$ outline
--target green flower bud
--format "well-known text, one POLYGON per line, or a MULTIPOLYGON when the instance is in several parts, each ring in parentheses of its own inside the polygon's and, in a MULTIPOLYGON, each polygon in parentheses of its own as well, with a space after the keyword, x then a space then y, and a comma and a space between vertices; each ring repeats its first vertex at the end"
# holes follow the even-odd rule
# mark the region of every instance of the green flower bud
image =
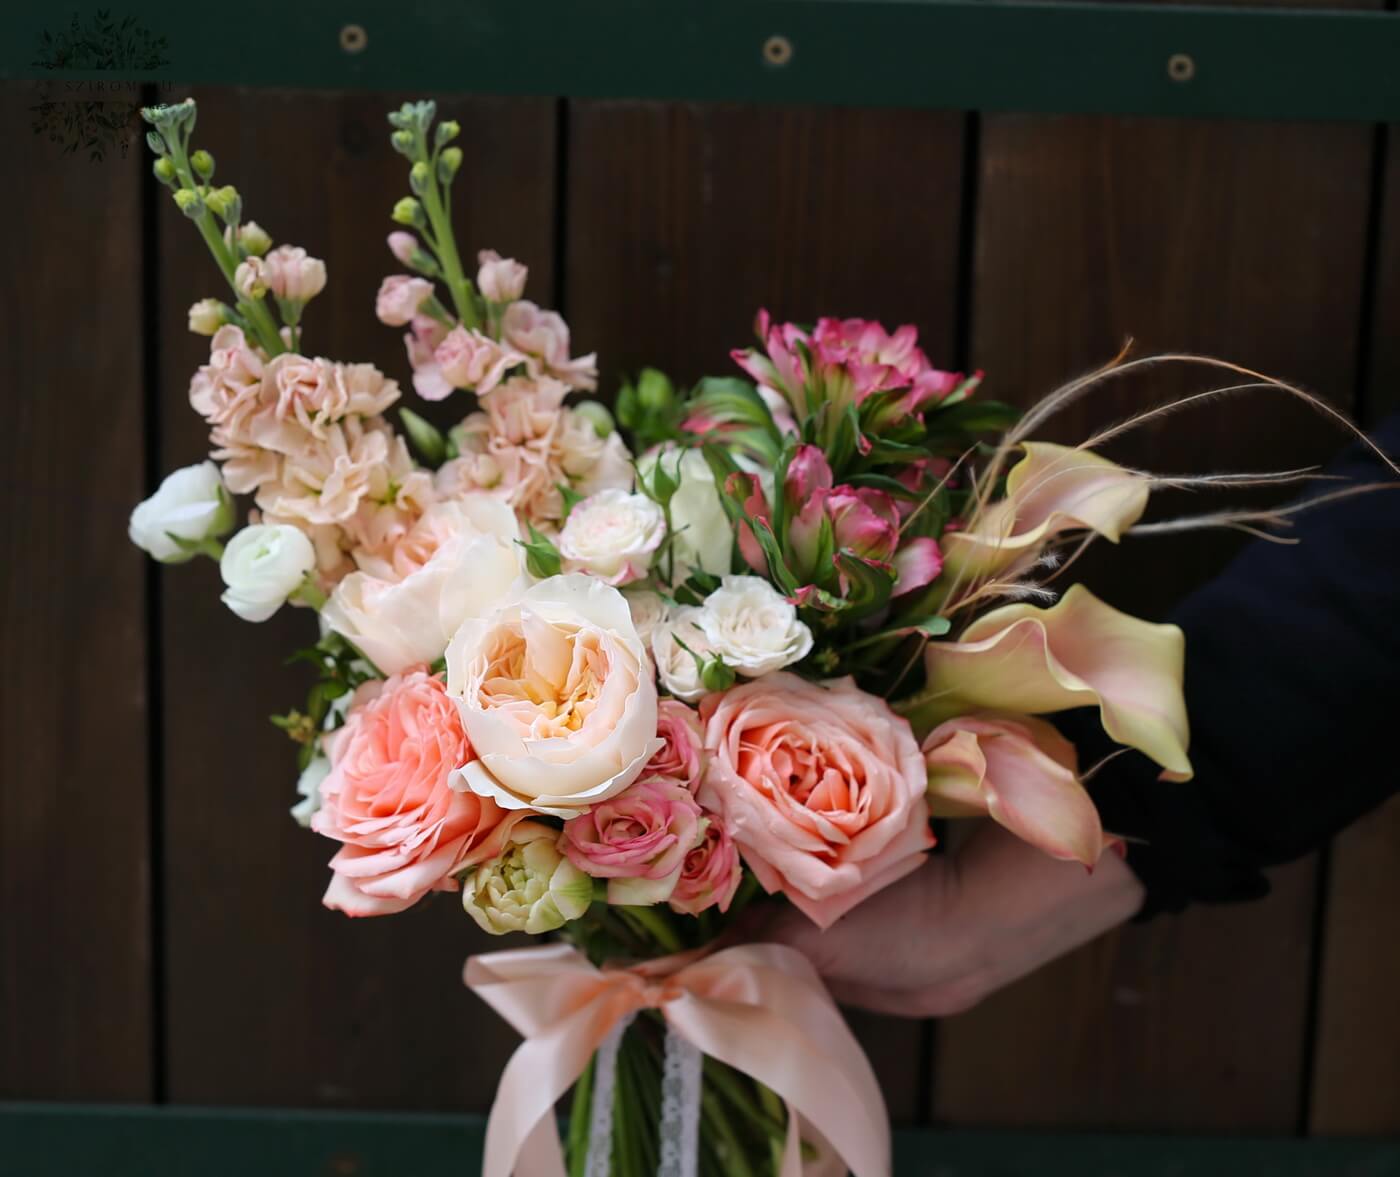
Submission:
POLYGON ((208 151, 201 149, 195 151, 190 157, 190 162, 196 174, 201 178, 207 181, 212 177, 215 169, 215 160, 208 151))
POLYGON ((410 186, 413 193, 418 196, 423 195, 427 190, 431 176, 429 165, 421 160, 414 163, 410 171, 410 186))
POLYGON ((153 161, 153 172, 158 181, 168 186, 173 186, 176 181, 176 167, 168 157, 163 156, 153 161))
POLYGON ((600 402, 593 400, 583 400, 573 406, 573 411, 593 425, 595 431, 600 438, 606 438, 614 432, 615 426, 611 412, 600 402))
POLYGON ((735 671, 726 664, 718 657, 712 657, 703 664, 700 674, 701 682, 708 691, 721 691, 726 690, 733 685, 736 679, 735 671))
POLYGON ((209 190, 205 198, 205 204, 214 213, 222 218, 227 218, 229 210, 229 202, 225 194, 225 190, 209 190))
POLYGON ((243 253, 250 256, 262 256, 270 249, 272 242, 270 235, 255 222, 251 221, 239 226, 238 233, 238 244, 243 253))
POLYGON ((204 213, 205 205, 198 193, 191 189, 181 188, 174 192, 173 199, 179 209, 188 217, 193 219, 204 213))
POLYGON ((158 132, 151 131, 146 134, 146 141, 150 150, 158 156, 165 155, 167 148, 164 140, 158 132))
POLYGON ((641 371, 637 385, 637 399, 642 412, 647 415, 663 413, 669 410, 675 399, 675 393, 671 381, 664 373, 652 368, 646 368, 641 371))
POLYGON ((438 160, 437 171, 439 182, 446 184, 450 184, 462 164, 463 154, 460 148, 453 146, 443 150, 438 160))
POLYGON ((436 127, 435 136, 435 145, 441 147, 457 137, 460 132, 460 124, 455 120, 446 120, 436 127))
POLYGON ((404 197, 394 207, 391 216, 394 221, 400 224, 421 227, 426 225, 426 217, 420 203, 412 197, 404 197))
POLYGON ((390 137, 391 145, 395 151, 406 156, 410 156, 414 150, 415 142, 415 137, 412 132, 406 129, 400 129, 392 133, 390 137))

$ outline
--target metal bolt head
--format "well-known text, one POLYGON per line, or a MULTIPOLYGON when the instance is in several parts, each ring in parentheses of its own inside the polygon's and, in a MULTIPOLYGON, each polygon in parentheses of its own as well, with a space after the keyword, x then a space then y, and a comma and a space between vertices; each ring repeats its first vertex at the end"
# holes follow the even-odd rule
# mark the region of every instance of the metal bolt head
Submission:
POLYGON ((1190 81, 1195 77, 1196 65, 1193 58, 1189 54, 1181 53, 1174 53, 1167 60, 1167 75, 1173 81, 1179 83, 1185 83, 1190 81))
POLYGON ((367 33, 364 27, 358 24, 346 24, 339 32, 339 45, 344 52, 353 54, 361 52, 367 47, 368 39, 367 33))
POLYGON ((791 61, 794 51, 791 41, 787 37, 780 35, 773 35, 766 40, 762 48, 762 55, 765 62, 770 66, 779 67, 785 66, 791 61))

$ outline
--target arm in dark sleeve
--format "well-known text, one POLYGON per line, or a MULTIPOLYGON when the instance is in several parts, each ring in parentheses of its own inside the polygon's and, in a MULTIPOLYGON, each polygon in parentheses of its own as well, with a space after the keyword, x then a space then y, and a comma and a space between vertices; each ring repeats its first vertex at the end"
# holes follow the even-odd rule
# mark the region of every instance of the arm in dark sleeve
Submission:
MULTIPOLYGON (((1108 831, 1130 836, 1128 860, 1149 891, 1143 916, 1193 903, 1257 898, 1269 889, 1260 869, 1301 857, 1390 795, 1400 781, 1395 732, 1400 725, 1400 485, 1307 510, 1294 518, 1295 546, 1255 541, 1219 577, 1188 597, 1172 619, 1186 632, 1185 690, 1195 777, 1188 783, 1159 782, 1156 768, 1134 753, 1111 760, 1089 784, 1108 831)), ((1356 445, 1328 471, 1362 483, 1395 478, 1372 452, 1356 445)), ((1087 767, 1111 749, 1092 714, 1074 713, 1066 725, 1087 767)), ((1400 417, 1395 417, 1375 437, 1386 453, 1400 454, 1400 417)))

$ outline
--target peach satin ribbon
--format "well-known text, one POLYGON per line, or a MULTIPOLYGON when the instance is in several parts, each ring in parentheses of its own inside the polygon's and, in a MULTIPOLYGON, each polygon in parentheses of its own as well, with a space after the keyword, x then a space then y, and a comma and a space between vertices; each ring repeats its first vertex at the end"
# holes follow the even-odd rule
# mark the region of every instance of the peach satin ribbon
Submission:
POLYGON ((553 1117, 554 1104, 572 1086, 612 1027, 631 1012, 648 1008, 660 1010, 671 1030, 704 1052, 765 1084, 787 1102, 789 1129, 781 1177, 802 1177, 798 1116, 815 1128, 857 1177, 890 1177, 890 1136, 884 1102, 871 1067, 809 962, 793 949, 773 944, 740 945, 709 954, 689 952, 622 968, 599 969, 569 945, 559 944, 475 956, 466 961, 465 982, 525 1038, 503 1072, 488 1124, 482 1177, 566 1177, 553 1117))

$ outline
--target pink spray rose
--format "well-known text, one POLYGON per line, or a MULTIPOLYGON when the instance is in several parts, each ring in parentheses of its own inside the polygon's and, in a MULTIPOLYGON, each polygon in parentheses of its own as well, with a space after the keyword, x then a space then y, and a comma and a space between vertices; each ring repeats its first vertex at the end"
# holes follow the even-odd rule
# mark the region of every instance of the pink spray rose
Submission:
POLYGON ((488 393, 498 385, 510 369, 524 362, 526 357, 511 348, 504 347, 480 332, 460 325, 450 330, 435 350, 433 358, 451 387, 475 390, 479 395, 488 393))
POLYGON ((343 844, 330 864, 334 874, 323 903, 353 916, 389 914, 408 908, 431 890, 456 890, 455 872, 496 855, 511 827, 523 814, 508 814, 488 799, 449 788, 449 773, 474 758, 456 707, 446 693, 441 679, 416 668, 360 687, 343 726, 324 740, 332 768, 320 786, 322 804, 312 818, 312 829, 343 844))
POLYGON ((380 321, 390 326, 404 326, 412 322, 422 304, 433 295, 433 284, 423 278, 402 274, 385 276, 377 295, 375 311, 380 321))
POLYGON ((907 721, 894 714, 883 700, 859 689, 849 677, 820 685, 782 671, 705 698, 700 705, 709 761, 698 799, 724 824, 766 891, 781 891, 819 926, 827 927, 862 900, 915 869, 933 843, 925 794, 927 779, 923 758, 907 721))
POLYGON ((608 903, 616 905, 647 905, 667 901, 675 889, 689 854, 700 843, 703 822, 700 807, 688 788, 660 779, 644 779, 567 822, 558 847, 575 866, 594 878, 608 878, 608 903))
POLYGON ((694 791, 700 783, 704 765, 703 746, 703 733, 698 714, 694 708, 674 698, 659 700, 657 735, 664 743, 644 768, 644 776, 661 778, 674 782, 694 791))
POLYGON ((726 912, 742 879, 742 868, 737 847, 719 822, 709 820, 698 846, 687 855, 681 874, 669 902, 672 909, 683 914, 696 915, 714 905, 722 912, 726 912))

